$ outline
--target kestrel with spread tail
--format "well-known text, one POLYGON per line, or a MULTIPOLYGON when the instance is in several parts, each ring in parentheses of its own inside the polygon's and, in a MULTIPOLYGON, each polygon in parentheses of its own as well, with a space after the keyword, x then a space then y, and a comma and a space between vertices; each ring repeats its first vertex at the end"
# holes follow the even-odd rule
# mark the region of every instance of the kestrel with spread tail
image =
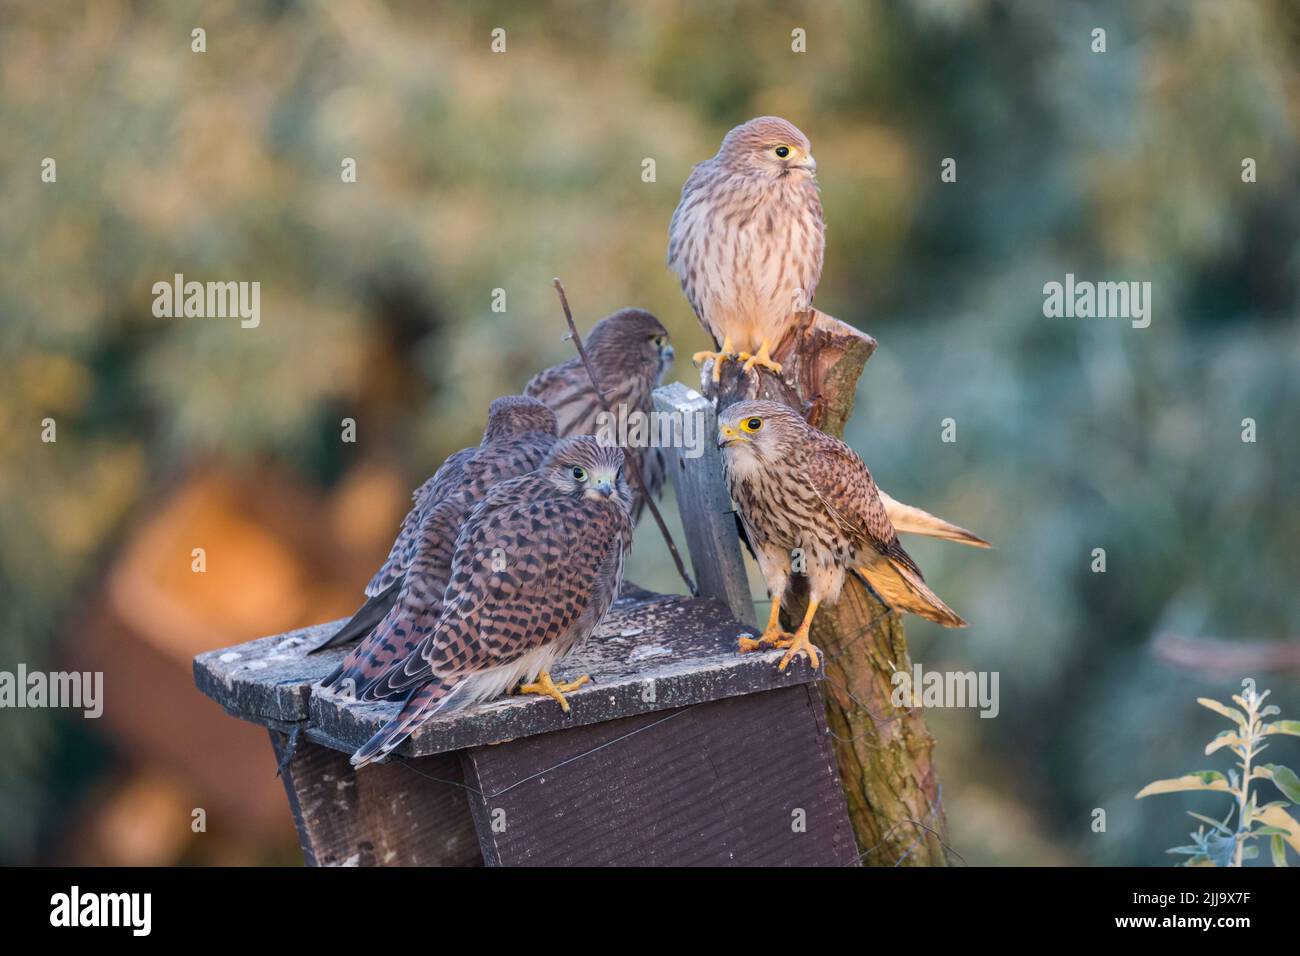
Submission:
POLYGON ((758 639, 741 639, 742 652, 767 645, 788 648, 779 666, 783 670, 796 655, 806 653, 814 667, 819 663, 818 652, 809 639, 809 629, 820 604, 837 602, 847 570, 859 574, 887 606, 898 611, 908 611, 952 628, 966 625, 924 582, 920 569, 902 547, 867 467, 846 443, 818 431, 792 409, 775 401, 753 400, 734 403, 720 414, 718 439, 729 489, 771 594, 773 606, 765 630, 758 639), (796 553, 810 584, 806 615, 793 635, 780 630, 780 606, 793 572, 796 553))
POLYGON ((747 372, 758 366, 781 371, 771 354, 811 307, 823 265, 825 225, 809 140, 796 126, 778 117, 759 117, 729 131, 715 157, 696 165, 684 186, 669 228, 668 265, 678 276, 688 301, 720 350, 695 353, 697 365, 712 359, 715 382, 726 359, 741 359, 747 372))
POLYGON ((585 642, 616 600, 632 535, 629 492, 623 476, 624 454, 619 448, 603 446, 593 437, 561 439, 538 471, 496 485, 466 519, 458 538, 440 615, 435 621, 413 620, 410 626, 421 638, 415 653, 393 664, 379 679, 381 697, 405 696, 401 711, 352 756, 357 768, 386 756, 433 714, 497 696, 523 681, 520 692, 550 695, 567 714, 570 706, 564 695, 589 680, 586 676, 558 685, 550 676, 551 666, 585 642))
POLYGON ((347 686, 356 695, 392 661, 412 651, 416 642, 403 635, 397 623, 412 614, 425 613, 437 618, 457 535, 467 513, 500 481, 526 474, 539 466, 558 438, 555 414, 541 402, 524 396, 506 396, 492 401, 481 445, 456 452, 413 494, 414 505, 406 517, 385 563, 366 586, 367 601, 352 619, 314 651, 369 635, 322 683, 323 687, 347 686))
MULTIPOLYGON (((622 422, 631 414, 649 415, 652 411, 652 393, 661 383, 675 356, 666 330, 655 316, 641 309, 625 308, 598 321, 584 339, 584 348, 614 412, 622 422)), ((546 403, 556 413, 560 437, 600 434, 601 413, 605 411, 580 357, 576 357, 538 373, 525 387, 525 393, 546 403)), ((633 450, 648 494, 659 497, 666 475, 664 455, 658 447, 645 447, 633 450)), ((634 487, 632 513, 634 523, 639 519, 645 499, 634 487)))

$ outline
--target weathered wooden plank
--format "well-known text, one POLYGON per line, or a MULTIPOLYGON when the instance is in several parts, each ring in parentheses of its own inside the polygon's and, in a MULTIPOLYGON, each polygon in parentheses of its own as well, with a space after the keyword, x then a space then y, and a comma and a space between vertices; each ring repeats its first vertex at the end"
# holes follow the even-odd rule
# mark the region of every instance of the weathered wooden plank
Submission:
POLYGON ((656 411, 694 419, 703 438, 701 456, 689 458, 684 447, 665 449, 695 577, 701 595, 722 601, 736 619, 750 626, 755 624, 754 609, 729 495, 723 481, 720 453, 716 443, 716 413, 710 400, 679 382, 655 390, 653 398, 656 411))
MULTIPOLYGON (((292 724, 309 718, 308 705, 313 685, 333 670, 355 644, 309 656, 305 650, 316 646, 345 622, 340 619, 196 655, 193 665, 195 686, 234 716, 288 731, 292 724)), ((658 595, 625 581, 620 593, 619 606, 623 608, 657 599, 658 595)))
POLYGON ((317 644, 341 625, 343 621, 333 621, 200 654, 194 658, 194 677, 198 689, 217 702, 234 716, 261 723, 299 721, 306 718, 311 684, 325 676, 338 661, 337 655, 328 658, 324 655, 305 656, 305 650, 317 644))
MULTIPOLYGON (((718 601, 670 597, 617 609, 576 657, 569 659, 554 672, 565 680, 587 672, 593 682, 568 696, 571 712, 566 716, 552 700, 535 696, 509 697, 433 718, 421 726, 398 752, 416 756, 449 751, 617 719, 621 717, 815 680, 815 673, 806 665, 780 673, 775 666, 781 655, 774 651, 761 655, 738 655, 736 637, 744 631, 718 601)), ((399 709, 395 702, 362 704, 319 693, 311 699, 309 738, 351 750, 365 741, 399 709)))
POLYGON ((465 752, 465 781, 481 792, 470 801, 487 865, 846 865, 856 862, 856 847, 824 723, 822 698, 816 685, 805 685, 648 714, 465 752))
MULTIPOLYGON (((300 740, 283 773, 284 783, 306 863, 315 866, 431 865, 444 866, 481 865, 482 859, 467 797, 459 758, 450 754, 417 759, 405 765, 394 763, 368 766, 357 773, 350 765, 346 754, 300 740)), ((288 738, 274 729, 269 733, 278 759, 284 758, 288 738)))
MULTIPOLYGON (((571 712, 567 717, 549 697, 510 697, 436 717, 421 727, 397 753, 420 756, 470 747, 815 680, 818 675, 802 660, 782 674, 775 667, 780 651, 741 655, 736 653, 736 637, 747 630, 716 600, 638 595, 621 599, 585 648, 555 671, 560 678, 589 672, 593 682, 570 695, 571 712)), ((398 711, 397 702, 360 703, 335 693, 313 693, 313 687, 347 651, 346 647, 308 656, 302 652, 338 624, 331 623, 198 656, 195 665, 198 686, 238 717, 285 730, 289 719, 309 721, 306 739, 340 750, 354 750, 398 711)))

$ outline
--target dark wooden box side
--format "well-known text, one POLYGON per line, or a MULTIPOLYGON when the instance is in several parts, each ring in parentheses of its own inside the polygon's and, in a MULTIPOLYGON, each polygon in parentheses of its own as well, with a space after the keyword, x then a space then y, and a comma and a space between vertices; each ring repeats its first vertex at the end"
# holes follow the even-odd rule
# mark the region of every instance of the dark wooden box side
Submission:
MULTIPOLYGON (((448 754, 374 765, 356 771, 350 766, 347 754, 300 740, 284 770, 284 783, 306 863, 310 866, 432 865, 437 866, 481 865, 482 857, 463 782, 459 756, 448 754)), ((288 736, 271 729, 270 736, 278 759, 284 759, 288 736)))
POLYGON ((853 865, 857 852, 824 721, 823 702, 816 684, 801 685, 622 719, 464 752, 465 782, 479 792, 469 799, 485 861, 492 865, 853 865))

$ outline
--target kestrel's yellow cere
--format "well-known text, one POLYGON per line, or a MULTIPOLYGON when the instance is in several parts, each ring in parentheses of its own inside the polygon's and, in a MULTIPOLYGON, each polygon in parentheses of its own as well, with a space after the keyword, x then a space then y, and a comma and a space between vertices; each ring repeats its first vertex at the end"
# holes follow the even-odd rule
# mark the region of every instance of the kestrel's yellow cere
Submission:
POLYGON ((795 410, 774 401, 752 400, 735 403, 720 414, 718 439, 729 489, 772 596, 772 608, 765 630, 758 639, 742 638, 741 651, 754 650, 766 645, 789 648, 779 665, 782 671, 798 653, 806 653, 815 668, 820 660, 809 638, 809 629, 820 604, 837 602, 847 569, 859 573, 888 607, 921 615, 951 628, 966 625, 925 583, 919 568, 901 545, 866 466, 847 444, 812 427, 795 410), (794 635, 780 630, 779 611, 793 571, 793 554, 799 548, 810 585, 807 612, 794 635))
MULTIPOLYGON (((613 410, 621 419, 632 413, 648 416, 653 411, 652 394, 673 362, 674 354, 667 331, 654 315, 641 309, 624 308, 596 322, 582 343, 613 410)), ((579 356, 538 373, 525 387, 525 394, 545 402, 556 414, 560 436, 599 435, 599 418, 604 409, 579 356)), ((667 472, 662 448, 645 447, 623 450, 636 454, 646 492, 659 499, 667 472)), ((632 514, 634 522, 638 521, 644 506, 644 496, 637 490, 633 496, 632 514)))
POLYGON ((564 695, 588 680, 585 676, 569 684, 556 684, 548 674, 553 663, 576 649, 588 638, 617 598, 632 534, 629 491, 623 475, 624 453, 589 436, 559 440, 541 467, 529 474, 496 484, 466 518, 458 537, 438 618, 412 621, 420 640, 413 653, 392 663, 374 684, 377 698, 405 700, 401 711, 352 756, 357 768, 386 756, 433 714, 497 696, 524 680, 521 692, 550 695, 566 713, 570 707, 564 695))
POLYGON ((557 416, 542 402, 523 396, 504 396, 492 401, 480 446, 463 449, 449 456, 438 470, 412 494, 413 502, 384 563, 365 588, 367 600, 347 623, 309 653, 368 637, 321 684, 327 688, 351 679, 355 693, 394 657, 409 653, 414 644, 400 641, 393 645, 391 629, 377 628, 398 605, 409 609, 414 601, 428 598, 437 607, 457 536, 462 520, 496 482, 528 473, 540 465, 557 439, 557 416), (384 638, 374 639, 376 630, 386 630, 384 638))
POLYGON ((684 186, 669 229, 668 265, 678 276, 689 303, 720 351, 695 353, 696 364, 713 360, 713 381, 720 379, 722 363, 730 358, 743 361, 746 372, 760 365, 779 373, 780 367, 770 355, 809 308, 822 272, 825 240, 823 214, 815 175, 816 165, 808 138, 790 122, 776 117, 759 117, 729 131, 714 158, 697 164, 684 186))

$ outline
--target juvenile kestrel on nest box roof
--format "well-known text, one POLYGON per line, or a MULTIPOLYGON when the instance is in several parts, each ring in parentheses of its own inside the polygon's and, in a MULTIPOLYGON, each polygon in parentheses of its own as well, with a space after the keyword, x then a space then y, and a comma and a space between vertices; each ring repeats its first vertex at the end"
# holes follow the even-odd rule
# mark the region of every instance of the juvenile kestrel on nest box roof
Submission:
POLYGON ((556 418, 549 408, 537 400, 522 396, 506 396, 492 401, 481 445, 456 452, 413 494, 414 505, 405 518, 387 560, 366 587, 367 601, 348 623, 314 650, 319 650, 370 635, 321 684, 326 687, 348 686, 357 697, 364 699, 367 684, 393 660, 410 652, 418 639, 411 638, 410 619, 429 614, 436 620, 450 567, 455 541, 466 514, 500 481, 527 473, 539 466, 556 442, 556 418))
POLYGON ((382 698, 406 694, 402 710, 352 756, 355 767, 383 758, 437 711, 496 697, 523 680, 522 692, 551 695, 567 713, 569 705, 563 694, 586 682, 586 675, 568 684, 554 684, 549 673, 552 664, 572 651, 588 638, 616 599, 632 537, 629 492, 622 474, 624 455, 619 448, 601 446, 593 437, 561 439, 538 471, 496 485, 466 519, 459 534, 439 620, 428 625, 415 652, 390 666, 380 679, 382 698))
MULTIPOLYGON (((639 309, 625 308, 597 322, 583 341, 585 349, 613 411, 622 418, 630 413, 648 415, 653 411, 651 396, 675 358, 666 330, 653 314, 639 309)), ((576 357, 538 373, 525 387, 525 393, 546 403, 556 414, 560 437, 598 434, 601 413, 605 411, 581 359, 576 357)), ((662 450, 656 447, 624 450, 635 452, 647 493, 659 498, 666 474, 662 450)), ((633 499, 632 513, 634 522, 639 519, 645 501, 638 492, 633 499)))
POLYGON ((712 359, 714 382, 720 378, 722 364, 727 358, 743 360, 746 372, 758 365, 781 372, 771 354, 811 306, 822 271, 824 248, 824 222, 809 139, 791 123, 778 117, 759 117, 729 131, 715 157, 697 164, 684 186, 669 229, 668 261, 698 318, 720 348, 718 352, 700 351, 693 356, 697 364, 712 359))

